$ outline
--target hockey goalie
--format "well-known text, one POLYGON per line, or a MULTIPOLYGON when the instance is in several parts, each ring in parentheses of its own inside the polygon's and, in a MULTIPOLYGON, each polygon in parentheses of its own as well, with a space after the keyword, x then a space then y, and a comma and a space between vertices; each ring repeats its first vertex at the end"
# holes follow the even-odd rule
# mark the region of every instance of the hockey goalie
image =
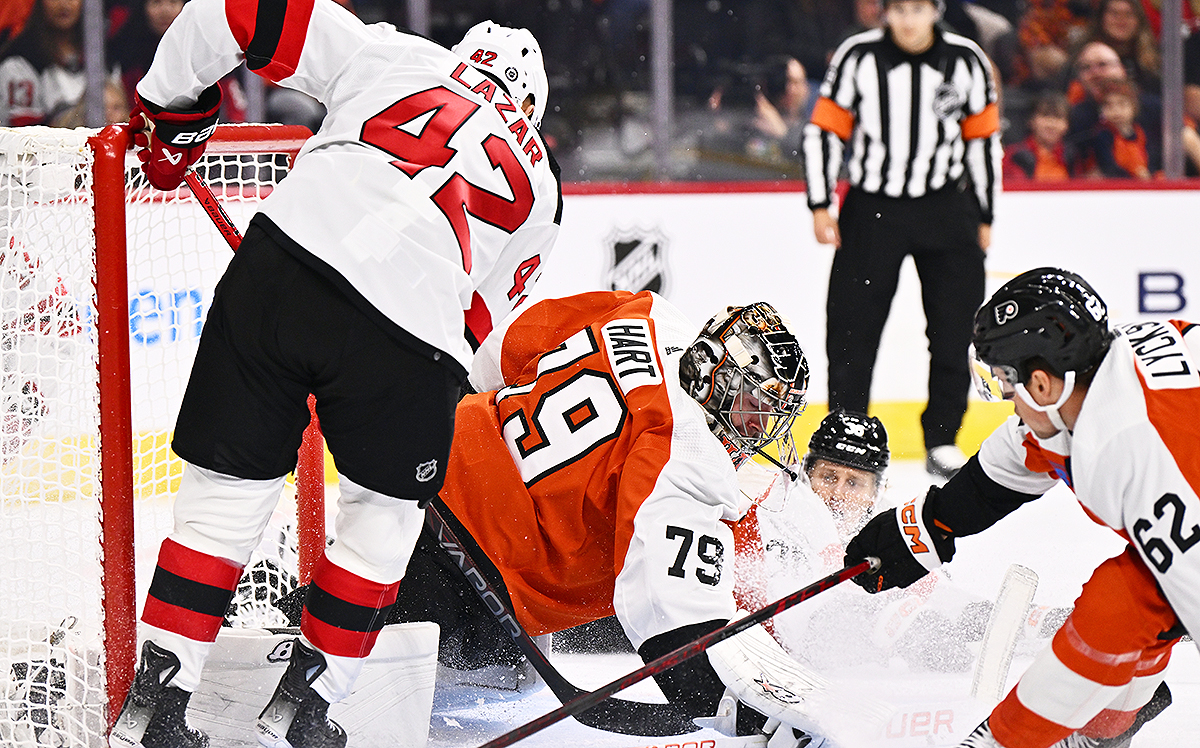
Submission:
MULTIPOLYGON (((738 488, 735 465, 768 449, 792 462, 791 426, 804 405, 809 368, 791 327, 766 303, 732 307, 711 319, 698 334, 680 311, 655 294, 618 292, 591 293, 533 304, 495 330, 476 354, 470 382, 479 392, 460 401, 447 480, 435 504, 496 589, 502 590, 524 631, 536 637, 614 615, 642 659, 648 662, 724 625, 735 617, 732 524, 745 514, 751 502, 738 488)), ((759 626, 655 677, 669 703, 698 718, 713 717, 725 693, 742 705, 725 727, 740 734, 769 733, 775 746, 804 745, 824 731, 813 706, 823 695, 823 680, 786 654, 765 630, 759 626)), ((458 671, 518 669, 522 655, 495 623, 431 532, 426 531, 419 541, 394 608, 410 620, 432 620, 441 625, 440 663, 458 671)))

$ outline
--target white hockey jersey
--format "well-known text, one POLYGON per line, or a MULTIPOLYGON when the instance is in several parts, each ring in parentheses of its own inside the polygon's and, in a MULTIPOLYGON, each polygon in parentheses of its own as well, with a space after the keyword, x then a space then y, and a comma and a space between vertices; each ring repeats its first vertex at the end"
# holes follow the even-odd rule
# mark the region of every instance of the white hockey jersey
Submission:
POLYGON ((1195 636, 1200 628, 1200 551, 1190 552, 1200 541, 1200 362, 1191 347, 1199 337, 1194 323, 1175 320, 1167 322, 1154 321, 1116 326, 1116 337, 1087 393, 1072 433, 1059 432, 1052 440, 1040 440, 1014 416, 984 442, 978 455, 987 477, 1004 487, 1021 493, 1041 495, 1060 478, 1071 485, 1087 515, 1116 531, 1135 547, 1182 623, 1195 636))
POLYGON ((556 166, 542 139, 513 99, 493 80, 436 43, 385 24, 366 25, 331 0, 301 0, 284 3, 265 0, 192 0, 164 35, 150 70, 136 88, 142 98, 165 107, 191 107, 200 93, 245 60, 249 68, 266 79, 318 98, 329 110, 320 130, 306 143, 289 175, 263 203, 260 212, 292 240, 351 284, 373 306, 407 332, 468 368, 472 352, 463 328, 477 345, 529 292, 554 241, 561 216, 561 195, 556 166))

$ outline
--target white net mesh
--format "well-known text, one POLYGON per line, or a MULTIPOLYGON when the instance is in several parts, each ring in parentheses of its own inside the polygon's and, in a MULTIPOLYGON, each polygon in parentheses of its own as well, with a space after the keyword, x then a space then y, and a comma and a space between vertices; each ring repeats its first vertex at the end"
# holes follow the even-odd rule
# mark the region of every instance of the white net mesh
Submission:
MULTIPOLYGON (((0 746, 103 746, 105 691, 102 551, 100 544, 99 434, 92 156, 86 140, 93 131, 24 128, 0 131, 0 566, 0 746)), ((232 253, 186 188, 167 194, 148 188, 131 155, 126 161, 129 326, 131 370, 136 568, 118 573, 136 573, 139 612, 154 568, 158 546, 171 526, 170 503, 183 466, 169 449, 170 434, 215 285, 232 253)), ((283 625, 283 616, 270 603, 296 585, 295 509, 284 501, 236 599, 235 625, 283 625)), ((245 227, 257 203, 286 172, 286 156, 216 145, 210 151, 236 151, 207 156, 199 168, 237 225, 245 227)))

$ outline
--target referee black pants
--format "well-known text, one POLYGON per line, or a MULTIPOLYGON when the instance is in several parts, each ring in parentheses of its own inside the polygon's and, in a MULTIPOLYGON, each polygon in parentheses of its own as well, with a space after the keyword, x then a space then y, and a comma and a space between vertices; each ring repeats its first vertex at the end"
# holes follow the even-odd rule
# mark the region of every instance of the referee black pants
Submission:
MULTIPOLYGON (((984 253, 978 245, 979 211, 971 193, 950 187, 920 198, 890 198, 850 189, 838 218, 842 242, 833 259, 827 299, 827 353, 829 364, 829 405, 866 413, 881 334, 894 296, 903 259, 912 254, 920 280, 930 357, 928 404, 921 417, 926 449, 953 443, 966 409, 970 378, 967 356, 975 312, 985 299, 984 253)), ((912 377, 913 371, 887 372, 888 376, 912 377)))

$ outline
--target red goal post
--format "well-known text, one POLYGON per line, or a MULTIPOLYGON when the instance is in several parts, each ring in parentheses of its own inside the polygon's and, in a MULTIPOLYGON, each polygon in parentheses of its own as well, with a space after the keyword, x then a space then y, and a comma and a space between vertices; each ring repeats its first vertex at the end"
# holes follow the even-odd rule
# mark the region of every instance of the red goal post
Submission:
MULTIPOLYGON (((45 128, 0 129, 0 489, 0 563, 9 578, 0 580, 0 710, 0 745, 103 745, 106 728, 118 711, 136 667, 136 611, 148 586, 159 542, 170 529, 170 504, 182 465, 169 449, 169 436, 213 289, 230 255, 227 244, 186 188, 162 193, 147 185, 129 148, 129 128, 119 124, 99 132, 45 128)), ((314 419, 302 447, 296 483, 297 515, 279 511, 239 590, 235 620, 251 626, 276 625, 269 603, 307 576, 324 546, 324 451, 314 419)), ((197 169, 241 228, 286 172, 309 133, 305 128, 274 125, 219 126, 197 169)))

